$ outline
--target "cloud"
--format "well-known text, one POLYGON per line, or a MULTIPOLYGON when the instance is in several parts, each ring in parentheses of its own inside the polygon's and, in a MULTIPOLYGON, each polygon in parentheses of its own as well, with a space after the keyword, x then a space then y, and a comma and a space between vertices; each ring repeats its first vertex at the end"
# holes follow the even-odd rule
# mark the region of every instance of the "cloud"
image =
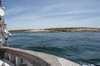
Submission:
POLYGON ((20 5, 18 5, 18 3, 9 9, 7 9, 6 14, 9 17, 5 17, 7 18, 7 20, 9 27, 12 27, 17 26, 14 28, 18 29, 16 28, 37 28, 35 27, 40 28, 52 27, 69 26, 76 26, 74 25, 81 26, 95 26, 95 28, 97 24, 99 25, 100 18, 97 16, 100 16, 100 5, 99 3, 100 1, 96 0, 95 1, 93 0, 52 0, 48 1, 50 0, 45 0, 41 1, 41 0, 36 1, 34 0, 29 0, 33 3, 30 3, 28 0, 22 1, 22 2, 21 4, 21 0, 20 1, 20 5), (25 1, 25 4, 22 3, 24 3, 25 1), (22 27, 20 26, 23 25, 22 27), (27 2, 28 1, 28 4, 27 2), (95 22, 97 23, 94 23, 95 22))
POLYGON ((45 7, 40 11, 42 12, 46 12, 54 10, 65 6, 67 4, 63 3, 59 3, 61 4, 50 5, 45 7))
POLYGON ((19 13, 25 11, 27 11, 29 9, 24 7, 18 6, 15 7, 10 9, 9 8, 6 12, 6 15, 9 15, 19 13))
POLYGON ((100 16, 91 18, 84 19, 77 19, 78 17, 66 17, 62 18, 64 17, 58 18, 53 18, 43 19, 34 21, 30 20, 32 21, 22 20, 23 21, 18 20, 14 21, 16 20, 8 20, 9 23, 8 24, 9 29, 34 29, 47 28, 51 28, 64 27, 99 27, 100 26, 99 22, 100 20, 100 16), (78 20, 72 20, 75 19, 76 19, 78 20))
MULTIPOLYGON (((90 13, 90 14, 97 13, 98 11, 95 11, 95 10, 77 10, 77 11, 59 12, 59 13, 52 13, 52 14, 47 14, 45 15, 46 14, 34 15, 34 14, 23 14, 23 15, 19 15, 11 18, 11 19, 15 19, 16 20, 16 19, 25 19, 25 20, 38 20, 39 19, 42 18, 42 19, 47 19, 47 18, 58 18, 59 20, 60 18, 74 18, 75 19, 75 18, 83 17, 84 18, 84 16, 81 15, 81 14, 87 14, 88 13, 89 14, 90 13), (79 14, 78 16, 77 14, 79 14), (60 16, 58 17, 58 16, 60 16), (64 16, 63 16, 64 15, 64 16)), ((23 11, 24 9, 23 10, 20 10, 20 11, 23 11)), ((19 11, 16 11, 16 12, 19 12, 19 11)), ((85 16, 86 17, 86 16, 85 16)), ((92 17, 92 16, 91 16, 92 17)), ((94 16, 93 17, 94 17, 94 16)))

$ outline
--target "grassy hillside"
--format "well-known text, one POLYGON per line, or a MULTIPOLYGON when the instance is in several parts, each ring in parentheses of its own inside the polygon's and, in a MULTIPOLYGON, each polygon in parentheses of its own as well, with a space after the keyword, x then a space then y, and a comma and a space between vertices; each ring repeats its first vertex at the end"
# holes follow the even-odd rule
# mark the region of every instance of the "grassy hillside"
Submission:
POLYGON ((19 33, 44 33, 57 32, 100 32, 100 28, 92 28, 82 27, 76 28, 72 27, 74 28, 57 28, 43 29, 33 29, 19 30, 10 30, 10 32, 19 33))

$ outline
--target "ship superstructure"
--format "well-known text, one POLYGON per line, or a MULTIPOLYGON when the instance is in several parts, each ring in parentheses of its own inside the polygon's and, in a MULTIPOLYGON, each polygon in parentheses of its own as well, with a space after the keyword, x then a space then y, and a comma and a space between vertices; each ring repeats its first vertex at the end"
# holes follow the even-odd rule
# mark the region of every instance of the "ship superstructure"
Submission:
POLYGON ((7 23, 6 25, 4 18, 5 13, 4 12, 4 8, 2 4, 2 1, 0 0, 0 47, 2 47, 3 41, 4 38, 7 44, 8 42, 8 37, 10 34, 8 31, 7 27, 7 23))

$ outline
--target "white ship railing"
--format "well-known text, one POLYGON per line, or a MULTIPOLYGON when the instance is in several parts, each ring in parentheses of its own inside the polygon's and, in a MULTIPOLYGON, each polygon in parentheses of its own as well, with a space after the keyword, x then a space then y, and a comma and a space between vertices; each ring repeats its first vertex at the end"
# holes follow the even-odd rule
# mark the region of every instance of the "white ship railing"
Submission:
POLYGON ((39 52, 32 51, 26 50, 16 49, 16 48, 2 47, 4 48, 0 48, 0 54, 1 52, 0 57, 0 58, 9 60, 11 62, 16 66, 80 66, 80 65, 71 61, 67 60, 66 60, 62 58, 47 54, 39 52))

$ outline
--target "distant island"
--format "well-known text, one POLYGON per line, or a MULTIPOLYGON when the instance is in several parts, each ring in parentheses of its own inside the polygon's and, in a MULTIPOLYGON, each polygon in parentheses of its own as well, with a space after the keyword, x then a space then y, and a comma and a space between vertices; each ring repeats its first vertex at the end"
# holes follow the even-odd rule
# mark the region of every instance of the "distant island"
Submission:
POLYGON ((62 32, 100 32, 100 28, 94 28, 80 27, 72 27, 68 28, 57 28, 43 29, 32 29, 18 30, 10 30, 10 32, 17 33, 49 33, 62 32))

